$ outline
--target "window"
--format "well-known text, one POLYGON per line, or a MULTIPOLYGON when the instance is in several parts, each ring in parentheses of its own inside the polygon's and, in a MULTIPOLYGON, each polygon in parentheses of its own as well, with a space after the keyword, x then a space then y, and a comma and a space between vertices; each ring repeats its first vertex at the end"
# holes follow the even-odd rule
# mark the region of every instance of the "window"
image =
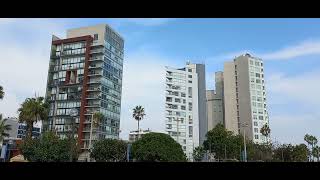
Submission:
POLYGON ((254 126, 258 126, 258 123, 256 122, 254 122, 254 126))
POLYGON ((260 66, 260 63, 259 62, 255 62, 255 64, 256 66, 260 66))
POLYGON ((260 79, 260 74, 258 73, 256 73, 256 77, 259 77, 260 79))
POLYGON ((253 78, 251 78, 251 82, 254 83, 255 81, 255 79, 253 78))
POLYGON ((175 102, 181 103, 179 102, 181 102, 179 98, 175 98, 175 102))
POLYGON ((253 77, 254 77, 254 72, 250 72, 250 76, 253 77))
POLYGON ((259 120, 263 120, 263 116, 259 116, 259 120))
POLYGON ((256 101, 256 96, 252 96, 252 100, 255 101, 256 101))
POLYGON ((192 72, 192 69, 188 69, 188 72, 192 72))
POLYGON ((255 135, 255 139, 259 139, 259 136, 257 135, 255 135))
POLYGON ((193 82, 189 80, 188 83, 192 83, 193 82))
POLYGON ((192 104, 193 103, 189 102, 189 111, 192 111, 192 104))
POLYGON ((252 106, 255 107, 256 107, 257 103, 256 105, 256 102, 252 102, 252 106))
POLYGON ((172 129, 172 124, 167 124, 167 129, 172 129))
POLYGON ((189 78, 192 78, 192 75, 188 75, 189 78))
POLYGON ((183 144, 186 144, 186 139, 184 139, 183 142, 183 144))
POLYGON ((187 108, 185 106, 181 106, 181 110, 185 110, 187 108))
POLYGON ((256 120, 257 120, 257 115, 253 115, 253 119, 256 120))
POLYGON ((258 128, 254 128, 254 132, 257 133, 258 133, 258 128))
POLYGON ((189 126, 189 137, 193 137, 193 130, 192 126, 189 126))
POLYGON ((192 98, 192 87, 188 87, 188 97, 191 98, 192 98))
POLYGON ((262 82, 258 79, 256 79, 256 83, 260 83, 262 82))
POLYGON ((251 59, 250 61, 250 65, 253 65, 253 61, 251 59))
POLYGON ((187 103, 186 102, 185 98, 184 100, 183 98, 183 104, 187 103))
POLYGON ((186 97, 186 94, 185 93, 181 93, 181 97, 186 97))

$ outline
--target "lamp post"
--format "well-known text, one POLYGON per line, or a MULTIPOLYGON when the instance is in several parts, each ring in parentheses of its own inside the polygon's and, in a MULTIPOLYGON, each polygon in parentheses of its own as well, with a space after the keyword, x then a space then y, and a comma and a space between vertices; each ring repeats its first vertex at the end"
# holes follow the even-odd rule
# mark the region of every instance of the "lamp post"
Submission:
POLYGON ((78 116, 78 111, 75 107, 74 109, 72 109, 71 108, 70 113, 72 124, 72 133, 71 135, 72 139, 70 142, 70 162, 72 162, 73 158, 73 148, 72 141, 74 139, 75 123, 75 117, 78 116))
MULTIPOLYGON (((243 133, 244 139, 243 138, 244 142, 244 162, 247 162, 247 155, 246 146, 245 133, 245 129, 243 129, 243 133)), ((241 123, 241 125, 240 123, 241 127, 248 127, 248 124, 246 123, 241 123)))

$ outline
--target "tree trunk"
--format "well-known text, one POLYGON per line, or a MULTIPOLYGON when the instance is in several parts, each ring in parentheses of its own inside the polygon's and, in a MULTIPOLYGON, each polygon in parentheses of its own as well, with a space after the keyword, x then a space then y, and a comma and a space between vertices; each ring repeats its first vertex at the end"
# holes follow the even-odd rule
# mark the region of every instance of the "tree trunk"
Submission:
POLYGON ((138 137, 139 135, 139 119, 138 121, 138 137))
POLYGON ((30 140, 31 138, 32 140, 32 134, 33 126, 33 122, 28 122, 30 123, 27 123, 26 135, 26 139, 30 140))

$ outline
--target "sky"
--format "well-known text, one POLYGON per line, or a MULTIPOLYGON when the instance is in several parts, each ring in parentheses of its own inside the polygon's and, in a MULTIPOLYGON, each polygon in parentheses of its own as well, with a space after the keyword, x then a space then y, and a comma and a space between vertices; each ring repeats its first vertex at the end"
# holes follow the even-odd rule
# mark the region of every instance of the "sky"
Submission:
POLYGON ((178 67, 183 67, 188 59, 193 63, 206 63, 206 81, 207 89, 214 89, 214 71, 223 71, 223 62, 228 61, 235 57, 247 52, 264 60, 265 78, 267 93, 267 99, 272 140, 282 143, 303 143, 303 136, 308 133, 320 138, 320 44, 320 19, 257 19, 220 19, 206 18, 202 19, 166 18, 150 18, 92 19, 88 18, 82 19, 8 19, 0 18, 0 51, 2 56, 0 60, 0 85, 4 86, 5 97, 0 103, 0 112, 6 117, 17 116, 17 110, 25 98, 34 96, 36 94, 45 96, 51 39, 52 34, 65 39, 67 29, 93 25, 103 23, 107 23, 124 37, 125 43, 122 102, 121 108, 120 137, 127 140, 129 131, 137 129, 137 124, 131 114, 133 108, 137 105, 142 105, 145 109, 147 116, 139 123, 141 128, 164 133, 165 128, 164 111, 165 66, 178 67))

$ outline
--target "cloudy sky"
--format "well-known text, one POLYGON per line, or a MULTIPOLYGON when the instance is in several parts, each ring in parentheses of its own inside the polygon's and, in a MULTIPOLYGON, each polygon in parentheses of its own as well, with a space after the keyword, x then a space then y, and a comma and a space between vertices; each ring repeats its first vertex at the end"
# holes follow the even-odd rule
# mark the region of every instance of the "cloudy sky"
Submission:
POLYGON ((149 128, 154 131, 164 131, 164 66, 180 67, 184 66, 186 61, 206 64, 207 84, 208 89, 214 89, 214 71, 223 70, 223 62, 241 54, 247 52, 264 59, 266 84, 272 135, 272 139, 284 143, 302 143, 304 134, 310 133, 320 138, 320 48, 320 19, 180 19, 161 19, 157 18, 143 19, 134 18, 130 19, 0 19, 0 49, 2 57, 0 59, 0 83, 4 88, 6 94, 4 100, 0 102, 0 112, 5 116, 17 116, 17 109, 24 99, 35 94, 44 95, 46 84, 50 47, 51 35, 54 34, 64 39, 66 29, 103 23, 109 24, 125 38, 125 51, 121 121, 121 137, 127 139, 129 131, 136 129, 136 122, 132 119, 130 110, 136 105, 141 105, 145 107, 147 116, 140 124, 143 129, 149 128))

